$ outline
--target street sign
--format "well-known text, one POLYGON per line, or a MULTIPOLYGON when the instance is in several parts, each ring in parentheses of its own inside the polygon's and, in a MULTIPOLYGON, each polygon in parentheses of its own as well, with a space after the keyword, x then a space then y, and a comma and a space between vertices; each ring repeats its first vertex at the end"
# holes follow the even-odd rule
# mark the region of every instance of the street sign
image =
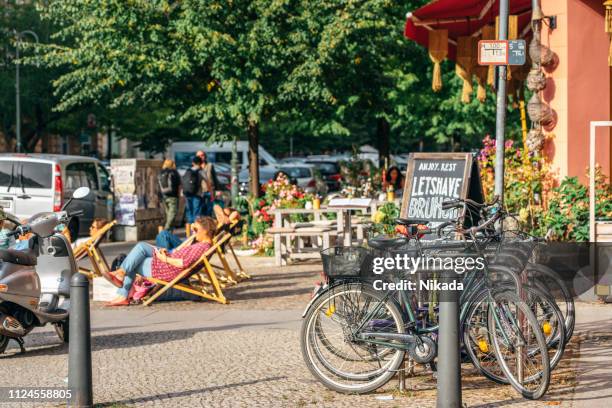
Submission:
POLYGON ((526 61, 526 44, 525 40, 480 40, 478 43, 478 65, 524 65, 526 61))
POLYGON ((509 49, 508 60, 508 65, 524 65, 526 61, 526 52, 527 48, 525 40, 508 40, 509 49))

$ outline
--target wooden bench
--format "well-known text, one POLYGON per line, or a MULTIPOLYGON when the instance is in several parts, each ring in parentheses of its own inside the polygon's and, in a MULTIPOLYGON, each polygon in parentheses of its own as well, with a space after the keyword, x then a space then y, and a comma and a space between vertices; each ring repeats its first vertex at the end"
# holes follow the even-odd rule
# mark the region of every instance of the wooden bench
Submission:
POLYGON ((321 249, 329 247, 330 243, 330 236, 335 233, 335 229, 331 227, 272 227, 266 231, 274 236, 275 259, 275 264, 279 266, 286 265, 288 260, 297 259, 315 259, 319 257, 319 253, 321 249), (303 239, 307 237, 313 238, 311 247, 305 248, 303 239))

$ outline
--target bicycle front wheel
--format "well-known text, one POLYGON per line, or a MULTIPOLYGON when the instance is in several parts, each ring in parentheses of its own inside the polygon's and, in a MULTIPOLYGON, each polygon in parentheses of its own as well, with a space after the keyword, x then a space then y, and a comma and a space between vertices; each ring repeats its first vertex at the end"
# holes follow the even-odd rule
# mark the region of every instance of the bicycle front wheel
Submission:
POLYGON ((488 317, 489 332, 492 336, 494 351, 501 369, 512 386, 526 398, 531 399, 538 399, 542 397, 548 388, 550 380, 550 364, 547 344, 537 319, 527 303, 523 302, 515 293, 507 291, 492 293, 488 317))

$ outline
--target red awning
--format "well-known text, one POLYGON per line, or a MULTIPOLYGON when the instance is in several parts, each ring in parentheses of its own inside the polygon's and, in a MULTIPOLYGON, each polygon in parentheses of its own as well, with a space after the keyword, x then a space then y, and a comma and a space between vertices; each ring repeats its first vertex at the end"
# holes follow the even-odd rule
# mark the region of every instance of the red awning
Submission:
MULTIPOLYGON (((499 12, 499 0, 435 0, 408 14, 405 26, 404 35, 427 48, 428 44, 428 30, 433 29, 448 29, 449 35, 449 51, 448 58, 454 61, 456 53, 456 41, 459 36, 478 35, 483 25, 495 23, 495 19, 499 12)), ((510 15, 519 15, 518 22, 518 32, 520 38, 525 38, 530 26, 532 0, 511 0, 510 5, 510 15)))

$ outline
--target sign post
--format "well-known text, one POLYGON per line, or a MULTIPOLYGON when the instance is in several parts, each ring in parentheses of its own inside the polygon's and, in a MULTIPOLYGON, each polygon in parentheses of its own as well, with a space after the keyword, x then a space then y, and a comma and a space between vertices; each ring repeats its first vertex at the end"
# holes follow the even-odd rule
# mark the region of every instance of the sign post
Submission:
MULTIPOLYGON (((400 217, 426 219, 430 221, 429 227, 434 228, 441 223, 459 218, 466 223, 477 222, 477 214, 460 214, 455 210, 442 210, 442 202, 454 198, 470 198, 478 202, 484 202, 478 167, 471 153, 412 153, 409 159, 406 174, 406 178, 400 213, 400 217)), ((437 408, 461 408, 461 372, 459 332, 459 293, 455 291, 442 291, 440 295, 439 335, 438 350, 437 408)), ((453 272, 439 277, 445 282, 453 282, 453 272)))

